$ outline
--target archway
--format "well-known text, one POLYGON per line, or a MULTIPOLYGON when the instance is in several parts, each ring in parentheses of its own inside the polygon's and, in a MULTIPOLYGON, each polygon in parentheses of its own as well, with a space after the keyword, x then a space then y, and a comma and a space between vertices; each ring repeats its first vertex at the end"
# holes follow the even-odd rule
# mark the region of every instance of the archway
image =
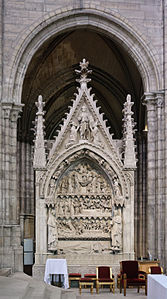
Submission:
MULTIPOLYGON (((98 13, 88 9, 87 14, 89 18, 89 23, 84 17, 84 12, 76 12, 75 21, 72 19, 73 15, 68 16, 68 27, 65 23, 66 14, 62 15, 63 19, 55 16, 49 19, 47 25, 47 30, 44 25, 35 28, 33 33, 34 37, 30 35, 25 39, 21 55, 17 58, 19 61, 16 75, 11 71, 11 86, 15 88, 9 88, 9 94, 19 103, 22 96, 22 101, 25 105, 23 112, 22 118, 19 122, 18 136, 19 144, 19 151, 23 153, 21 162, 23 170, 25 164, 27 180, 20 172, 20 178, 25 182, 20 189, 21 214, 27 215, 33 214, 33 193, 29 192, 28 188, 33 185, 33 177, 29 158, 33 136, 30 131, 32 121, 35 117, 35 108, 34 104, 39 94, 43 95, 46 102, 46 131, 47 137, 51 142, 57 130, 61 124, 62 118, 67 110, 76 85, 74 71, 78 62, 82 59, 86 51, 87 53, 86 58, 90 61, 90 65, 93 70, 92 82, 93 88, 102 111, 104 112, 111 128, 111 133, 114 133, 116 139, 121 137, 121 113, 126 93, 132 94, 132 98, 135 102, 135 119, 137 123, 137 127, 139 134, 143 131, 145 123, 144 111, 140 99, 144 91, 155 90, 159 88, 158 74, 152 53, 147 46, 128 24, 123 23, 120 17, 113 15, 109 18, 108 14, 102 16, 100 10, 98 13), (99 17, 101 17, 102 25, 99 26, 99 17), (91 45, 98 45, 93 50, 91 45), (77 24, 78 19, 82 25, 77 24), (135 42, 136 48, 133 47, 135 42)), ((136 217, 138 217, 137 210, 138 203, 136 209, 136 217)), ((142 138, 145 147, 145 139, 142 138)))

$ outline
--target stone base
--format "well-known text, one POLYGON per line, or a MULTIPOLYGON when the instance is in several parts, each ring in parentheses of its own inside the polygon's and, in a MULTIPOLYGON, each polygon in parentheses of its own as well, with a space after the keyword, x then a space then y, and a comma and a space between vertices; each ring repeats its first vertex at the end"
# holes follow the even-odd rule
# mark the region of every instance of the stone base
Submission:
POLYGON ((0 227, 0 233, 2 242, 2 246, 0 246, 0 255, 1 267, 6 268, 11 268, 13 272, 19 271, 23 271, 23 247, 19 244, 21 244, 21 239, 20 226, 18 225, 6 225, 0 227))
POLYGON ((82 277, 87 273, 94 274, 96 273, 96 267, 99 266, 108 266, 112 267, 113 272, 114 276, 121 272, 120 271, 120 261, 125 260, 133 260, 134 258, 134 253, 121 253, 119 254, 88 254, 90 255, 82 254, 77 254, 55 255, 48 254, 44 255, 40 255, 40 256, 36 254, 36 262, 34 266, 33 267, 33 277, 38 278, 36 279, 42 280, 44 279, 45 265, 47 258, 57 258, 55 259, 63 258, 67 260, 68 269, 68 273, 81 273, 82 277), (42 256, 44 263, 42 264, 38 264, 37 261, 42 260, 42 256))

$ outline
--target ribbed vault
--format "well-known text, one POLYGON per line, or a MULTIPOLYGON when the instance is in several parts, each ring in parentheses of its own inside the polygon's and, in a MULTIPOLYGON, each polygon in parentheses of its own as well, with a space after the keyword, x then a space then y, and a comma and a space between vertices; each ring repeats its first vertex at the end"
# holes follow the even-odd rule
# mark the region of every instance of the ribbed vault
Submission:
POLYGON ((82 59, 85 58, 90 62, 90 67, 93 71, 91 78, 92 91, 95 95, 101 110, 104 112, 115 138, 120 138, 122 129, 122 113, 123 105, 127 93, 132 94, 132 99, 135 103, 134 107, 135 119, 138 125, 138 131, 142 130, 144 125, 144 113, 142 113, 142 107, 140 99, 143 93, 141 77, 134 63, 122 47, 114 41, 103 35, 87 29, 79 29, 65 33, 46 41, 40 49, 34 55, 29 65, 24 81, 22 95, 22 103, 25 103, 22 116, 19 122, 19 132, 18 136, 20 140, 25 141, 32 142, 33 136, 31 129, 33 127, 32 122, 35 118, 36 109, 34 103, 40 93, 46 103, 45 108, 46 112, 45 116, 46 136, 47 139, 53 139, 60 124, 67 111, 77 87, 75 70, 82 59))

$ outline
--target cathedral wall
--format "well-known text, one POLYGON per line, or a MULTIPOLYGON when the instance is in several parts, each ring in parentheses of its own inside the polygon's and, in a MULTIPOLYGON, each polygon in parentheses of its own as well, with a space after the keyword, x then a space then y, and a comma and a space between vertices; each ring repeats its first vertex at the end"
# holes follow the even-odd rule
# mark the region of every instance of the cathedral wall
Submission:
MULTIPOLYGON (((147 2, 143 0, 133 1, 127 1, 123 0, 117 1, 76 1, 48 0, 28 1, 30 0, 20 1, 7 0, 0 3, 0 8, 2 12, 0 19, 2 31, 0 33, 1 44, 0 53, 0 66, 2 70, 0 74, 0 81, 3 73, 3 81, 1 90, 2 94, 1 101, 12 102, 13 98, 8 96, 8 90, 12 84, 10 76, 12 67, 15 72, 17 64, 16 57, 24 43, 25 40, 29 34, 30 40, 33 40, 33 31, 37 25, 55 15, 78 9, 81 11, 83 8, 95 10, 97 14, 101 11, 110 15, 112 13, 122 20, 138 33, 145 42, 152 50, 153 57, 157 64, 159 69, 159 73, 163 75, 163 11, 162 2, 158 0, 151 0, 147 2)), ((32 170, 30 163, 31 150, 27 144, 19 145, 18 158, 22 155, 22 162, 20 162, 20 170, 17 170, 23 184, 19 188, 19 194, 14 194, 13 198, 18 204, 18 197, 21 201, 21 209, 22 221, 28 223, 26 227, 22 227, 22 237, 25 232, 28 237, 33 234, 31 229, 34 215, 33 188, 33 178, 32 170)), ((165 209, 165 196, 164 181, 162 187, 162 180, 159 180, 159 191, 161 187, 158 199, 157 208, 160 214, 156 214, 157 220, 160 215, 163 217, 162 226, 156 226, 156 233, 157 233, 155 245, 156 251, 156 255, 165 260, 165 251, 162 253, 160 241, 164 245, 165 241, 164 237, 165 231, 165 213, 161 211, 165 209), (160 231, 162 240, 158 241, 158 235, 160 231), (161 194, 164 200, 161 202, 161 194)), ((143 217, 144 222, 140 222, 140 231, 136 232, 140 235, 140 248, 139 253, 145 253, 147 250, 147 245, 142 249, 143 242, 146 238, 142 224, 146 225, 145 220, 146 207, 142 195, 146 193, 143 189, 138 197, 140 197, 139 204, 135 203, 135 222, 137 227, 138 219, 143 217), (139 217, 139 209, 141 214, 139 217)), ((5 177, 8 176, 9 169, 14 168, 7 183, 13 182, 11 176, 15 177, 16 167, 9 165, 8 161, 9 155, 5 161, 2 138, 0 140, 1 147, 0 152, 0 160, 3 155, 2 168, 3 176, 6 169, 5 177)), ((152 165, 156 176, 160 173, 154 170, 156 166, 161 169, 164 153, 159 146, 164 137, 159 136, 156 145, 156 160, 157 165, 152 165), (160 149, 158 154, 157 148, 160 149), (161 161, 158 166, 158 161, 161 161)), ((15 204, 15 218, 12 222, 17 225, 19 223, 18 208, 15 204)), ((103 24, 103 19, 99 16, 99 29, 103 24)), ((4 224, 2 214, 0 217, 0 223, 4 224)), ((163 89, 163 80, 161 80, 159 86, 163 89)), ((17 248, 19 248, 20 239, 17 239, 17 248)), ((4 238, 6 238, 6 232, 2 232, 4 238)), ((137 49, 134 44, 134 51, 138 51, 138 47, 137 49)), ((7 138, 11 138, 10 134, 7 133, 7 138)), ((143 165, 141 172, 146 170, 143 165)), ((3 186, 3 192, 8 188, 3 186)), ((1 199, 3 199, 4 193, 1 193, 1 199)), ((4 204, 1 200, 2 211, 4 204)), ((3 131, 4 133, 6 128, 4 124, 3 131)), ((12 231, 10 237, 13 241, 12 231)), ((9 260, 5 265, 6 267, 9 263, 9 260)), ((78 20, 78 25, 82 24, 78 20)), ((15 263, 10 261, 13 266, 15 263)), ((16 185, 16 179, 13 180, 16 185)), ((138 246, 136 239, 136 247, 138 246)), ((159 132, 162 130, 159 127, 159 132)), ((1 130, 0 139, 2 136, 1 130)), ((154 154, 151 151, 150 155, 154 154)), ((75 17, 75 10, 73 12, 75 17)))
MULTIPOLYGON (((14 59, 14 53, 20 51, 19 48, 24 41, 28 34, 32 40, 34 35, 32 33, 33 29, 45 19, 48 19, 54 15, 57 15, 75 9, 83 10, 83 8, 88 9, 94 9, 96 12, 101 11, 104 13, 114 14, 124 21, 134 30, 139 33, 142 38, 153 50, 153 55, 159 64, 160 72, 162 72, 162 56, 163 46, 162 36, 163 38, 162 6, 161 1, 149 1, 149 3, 144 1, 119 1, 119 3, 116 1, 78 1, 55 1, 33 1, 4 1, 3 13, 4 15, 3 23, 4 21, 3 50, 3 61, 4 83, 4 93, 3 100, 11 100, 7 96, 7 90, 11 83, 9 80, 12 65, 18 63, 14 59)), ((100 23, 103 24, 102 18, 100 16, 100 23)), ((79 22, 78 25, 82 25, 79 22)))

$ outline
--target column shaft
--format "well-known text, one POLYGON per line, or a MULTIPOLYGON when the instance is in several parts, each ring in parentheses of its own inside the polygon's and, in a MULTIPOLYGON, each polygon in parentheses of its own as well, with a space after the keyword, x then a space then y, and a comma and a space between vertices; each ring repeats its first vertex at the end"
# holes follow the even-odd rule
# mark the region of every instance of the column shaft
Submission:
POLYGON ((147 93, 146 95, 145 93, 144 104, 146 105, 147 109, 147 124, 148 128, 147 139, 147 223, 146 227, 147 233, 147 249, 150 254, 154 257, 156 254, 156 246, 155 241, 156 235, 155 237, 156 225, 155 221, 156 217, 156 207, 155 209, 156 201, 156 138, 157 130, 156 117, 155 102, 156 104, 155 95, 152 93, 147 93))
POLYGON ((163 114, 163 106, 164 100, 163 95, 164 94, 161 93, 157 94, 157 130, 156 155, 156 208, 156 217, 155 221, 156 225, 156 257, 161 260, 163 259, 163 255, 164 233, 164 221, 165 219, 163 213, 163 202, 164 194, 163 196, 164 191, 163 187, 164 183, 164 153, 163 149, 164 135, 163 114))

